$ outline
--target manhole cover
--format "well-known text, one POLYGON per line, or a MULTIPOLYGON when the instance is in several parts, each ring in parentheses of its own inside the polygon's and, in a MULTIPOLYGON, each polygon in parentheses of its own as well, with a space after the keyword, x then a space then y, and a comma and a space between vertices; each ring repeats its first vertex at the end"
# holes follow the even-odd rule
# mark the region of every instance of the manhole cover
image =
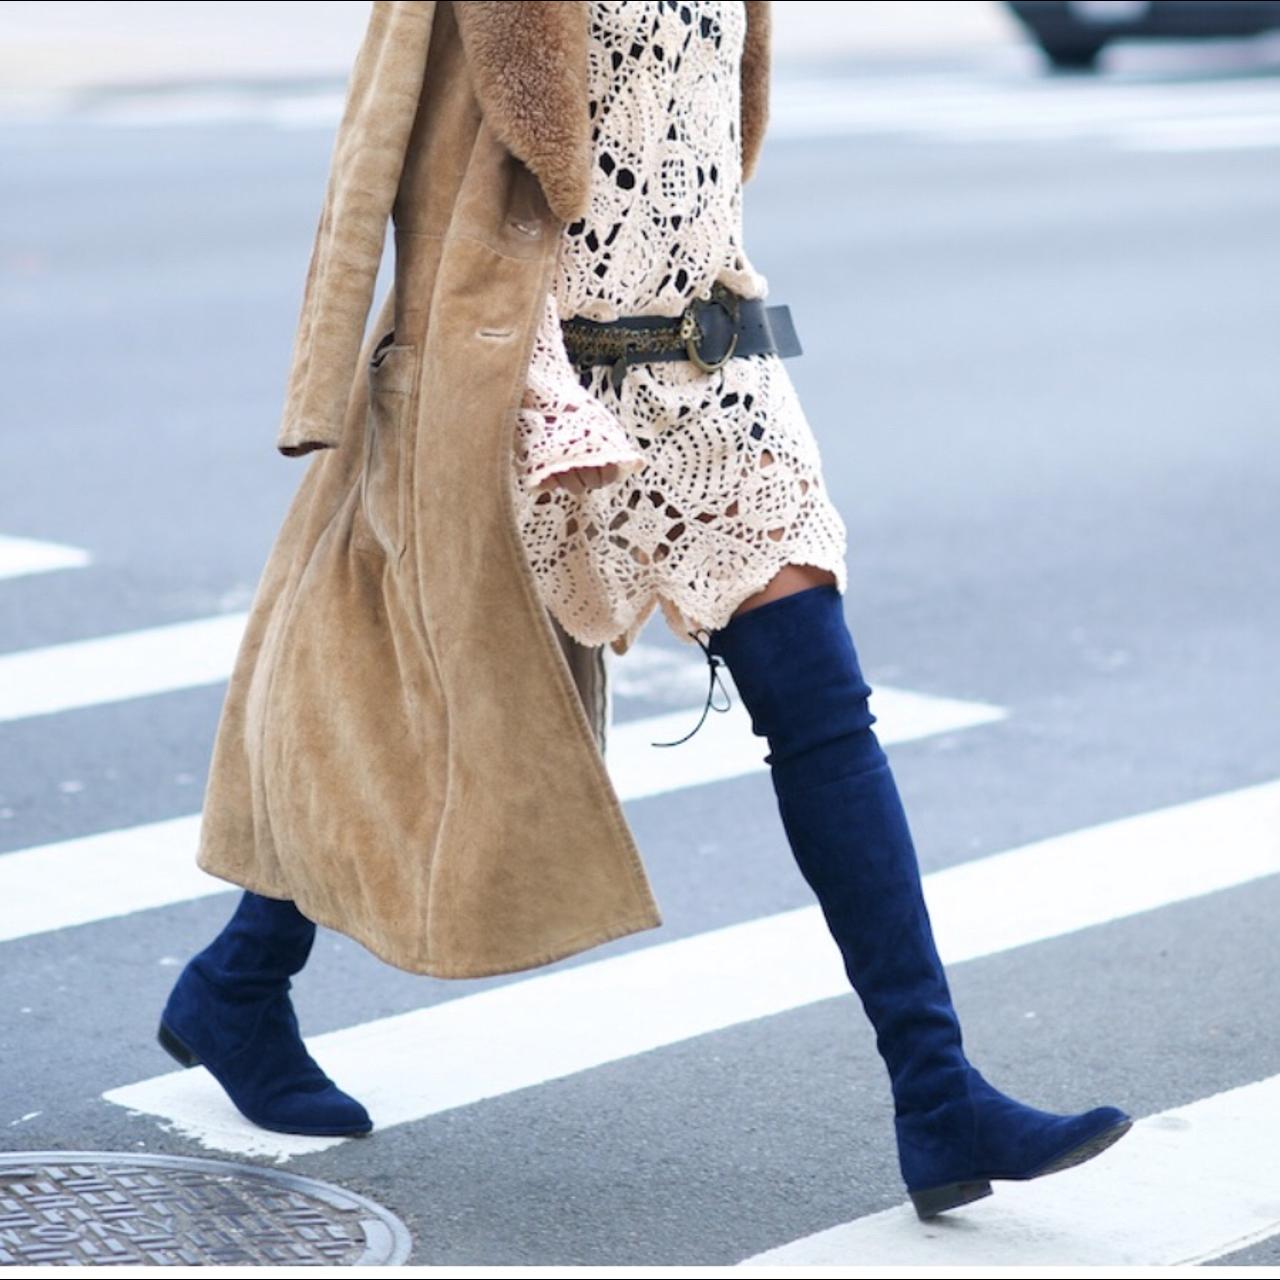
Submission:
POLYGON ((86 1152, 30 1152, 0 1156, 0 1264, 299 1265, 401 1264, 409 1257, 410 1237, 405 1225, 387 1209, 362 1196, 319 1181, 260 1167, 185 1157, 86 1152))

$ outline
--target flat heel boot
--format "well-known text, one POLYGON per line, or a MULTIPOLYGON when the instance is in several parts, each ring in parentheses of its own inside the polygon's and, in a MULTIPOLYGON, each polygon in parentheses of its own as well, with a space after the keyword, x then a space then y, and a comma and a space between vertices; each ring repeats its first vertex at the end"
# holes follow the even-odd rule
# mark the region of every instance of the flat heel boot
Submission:
POLYGON ((160 1045, 184 1067, 205 1066, 244 1117, 266 1130, 316 1136, 355 1136, 369 1133, 373 1126, 365 1107, 334 1084, 305 1049, 289 994, 291 976, 303 969, 313 944, 317 928, 291 902, 271 899, 246 891, 224 930, 184 967, 163 1009, 157 1036, 160 1045))
POLYGON ((926 908, 915 849, 889 763, 871 727, 875 720, 837 587, 822 583, 748 609, 709 636, 708 657, 724 660, 757 735, 766 738, 771 776, 784 829, 801 872, 815 894, 854 988, 875 1031, 877 1047, 890 1075, 900 1170, 917 1215, 924 1219, 991 1194, 992 1181, 1037 1178, 1092 1158, 1121 1137, 1133 1124, 1128 1114, 1110 1105, 1065 1116, 1035 1109, 998 1092, 968 1061, 926 908))

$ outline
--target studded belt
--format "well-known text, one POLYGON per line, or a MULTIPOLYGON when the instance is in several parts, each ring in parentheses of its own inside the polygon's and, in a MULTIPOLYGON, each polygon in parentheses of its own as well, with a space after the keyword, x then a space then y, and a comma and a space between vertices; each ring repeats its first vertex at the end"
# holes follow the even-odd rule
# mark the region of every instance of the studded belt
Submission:
POLYGON ((707 373, 722 367, 731 357, 770 353, 783 357, 803 354, 788 306, 746 298, 718 282, 711 287, 709 298, 694 298, 679 316, 637 315, 604 322, 576 316, 561 322, 568 357, 581 370, 597 365, 611 365, 610 380, 615 390, 620 386, 630 363, 687 359, 707 373))

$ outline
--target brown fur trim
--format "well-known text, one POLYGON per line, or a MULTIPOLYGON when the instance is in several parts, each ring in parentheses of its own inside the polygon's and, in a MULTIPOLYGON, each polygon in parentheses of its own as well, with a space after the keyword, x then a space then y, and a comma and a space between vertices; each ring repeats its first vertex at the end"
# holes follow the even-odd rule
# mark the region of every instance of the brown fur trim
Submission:
POLYGON ((742 178, 745 183, 754 172, 768 123, 771 64, 771 6, 768 0, 746 0, 747 28, 744 46, 741 77, 741 126, 742 178))
POLYGON ((588 5, 580 0, 455 0, 454 7, 460 34, 486 121, 504 145, 538 177, 551 209, 566 222, 583 215, 588 207, 591 155, 588 87, 588 5))
MULTIPOLYGON (((583 215, 588 208, 591 158, 591 127, 588 108, 588 73, 589 5, 583 0, 454 0, 453 6, 477 95, 487 122, 504 145, 538 177, 553 213, 568 223, 583 215)), ((747 24, 742 63, 740 136, 744 181, 753 175, 768 121, 771 33, 771 10, 769 0, 746 0, 747 24)))

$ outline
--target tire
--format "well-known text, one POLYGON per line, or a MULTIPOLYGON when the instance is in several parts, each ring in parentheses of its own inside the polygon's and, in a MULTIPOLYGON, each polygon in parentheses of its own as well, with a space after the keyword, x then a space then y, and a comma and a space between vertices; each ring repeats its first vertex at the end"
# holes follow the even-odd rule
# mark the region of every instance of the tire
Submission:
POLYGON ((1041 38, 1039 42, 1041 50, 1053 69, 1057 70, 1086 71, 1096 71, 1100 53, 1105 46, 1104 42, 1057 37, 1059 38, 1041 38))

